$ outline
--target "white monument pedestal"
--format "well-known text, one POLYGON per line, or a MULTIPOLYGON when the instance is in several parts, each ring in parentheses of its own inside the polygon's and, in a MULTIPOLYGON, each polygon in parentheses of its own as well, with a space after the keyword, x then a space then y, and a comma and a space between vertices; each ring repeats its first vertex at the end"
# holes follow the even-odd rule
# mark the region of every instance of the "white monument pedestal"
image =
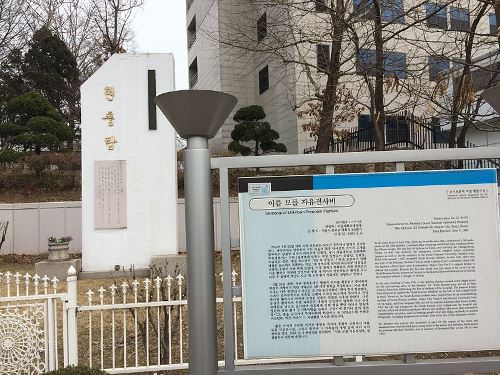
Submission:
POLYGON ((174 90, 174 62, 172 54, 115 54, 81 87, 82 125, 82 256, 84 272, 105 272, 113 270, 118 266, 128 268, 144 269, 149 267, 151 257, 177 255, 177 176, 175 131, 154 104, 155 95, 174 90))

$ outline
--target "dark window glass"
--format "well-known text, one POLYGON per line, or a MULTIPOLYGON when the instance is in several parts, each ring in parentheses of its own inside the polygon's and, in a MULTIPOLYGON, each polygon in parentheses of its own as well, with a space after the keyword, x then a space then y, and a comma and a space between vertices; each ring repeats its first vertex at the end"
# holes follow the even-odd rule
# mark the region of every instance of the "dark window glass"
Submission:
POLYGON ((259 94, 261 94, 268 90, 269 88, 269 74, 268 65, 261 70, 259 72, 259 94))
POLYGON ((407 78, 406 65, 406 54, 399 52, 391 52, 384 55, 384 76, 394 75, 400 78, 407 78))
POLYGON ((429 80, 431 81, 435 81, 438 79, 439 75, 441 72, 449 70, 450 66, 450 63, 448 59, 443 57, 437 56, 431 56, 428 58, 429 76, 429 80))
POLYGON ((436 117, 432 117, 431 123, 432 129, 433 130, 432 135, 433 143, 444 144, 449 144, 450 132, 449 130, 443 130, 441 125, 440 124, 440 119, 436 117))
POLYGON ((266 37, 267 35, 267 20, 266 13, 263 13, 261 17, 258 19, 257 24, 257 40, 260 41, 266 37))
MULTIPOLYGON (((400 78, 407 78, 406 65, 406 54, 398 52, 391 52, 389 53, 384 53, 384 76, 394 75, 400 78)), ((357 65, 357 74, 363 74, 365 73, 369 76, 374 76, 376 72, 375 68, 376 58, 376 53, 374 50, 360 49, 360 52, 357 65)))
POLYGON ((470 15, 467 9, 456 7, 451 7, 450 12, 450 25, 452 30, 461 31, 468 31, 470 28, 470 15))
MULTIPOLYGON (((358 142, 373 142, 374 138, 374 132, 373 125, 371 121, 370 115, 369 115, 362 114, 358 116, 358 142)), ((363 147, 363 145, 360 146, 363 147)))
MULTIPOLYGON (((381 0, 381 12, 382 20, 386 22, 397 22, 404 23, 404 11, 403 0, 381 0)), ((373 0, 353 0, 354 9, 357 14, 363 18, 372 19, 374 15, 373 0)))
POLYGON ((314 0, 315 4, 315 8, 316 12, 320 12, 324 13, 328 11, 328 9, 325 3, 325 0, 314 0))
POLYGON ((189 67, 189 87, 192 88, 195 86, 198 81, 198 75, 197 56, 193 61, 189 67))
POLYGON ((330 61, 330 47, 329 45, 317 44, 317 65, 318 69, 324 70, 328 70, 330 61))
POLYGON ((388 116, 386 120, 386 135, 387 143, 396 143, 407 142, 410 140, 408 123, 405 117, 388 116))
POLYGON ((404 8, 402 0, 381 0, 381 10, 382 20, 388 22, 395 22, 404 23, 404 8))
POLYGON ((493 35, 497 35, 498 31, 498 27, 495 14, 490 14, 489 16, 490 34, 493 35))
POLYGON ((374 50, 360 49, 358 61, 357 66, 357 72, 361 74, 365 74, 365 73, 369 76, 375 76, 375 69, 376 55, 374 50))
POLYGON ((361 17, 364 18, 368 19, 372 19, 374 14, 373 5, 373 0, 353 0, 354 9, 356 14, 361 17))
POLYGON ((447 29, 447 10, 445 6, 443 9, 442 5, 434 4, 430 3, 426 5, 427 26, 431 28, 439 28, 445 30, 447 29))

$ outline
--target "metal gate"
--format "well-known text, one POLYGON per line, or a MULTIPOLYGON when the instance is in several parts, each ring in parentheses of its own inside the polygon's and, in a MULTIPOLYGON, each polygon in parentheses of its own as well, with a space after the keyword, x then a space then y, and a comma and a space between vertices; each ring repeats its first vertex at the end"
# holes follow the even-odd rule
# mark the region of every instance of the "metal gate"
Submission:
POLYGON ((5 274, 0 273, 0 373, 5 374, 39 374, 49 371, 58 369, 60 365, 76 364, 76 317, 75 313, 76 299, 76 271, 70 269, 67 281, 67 292, 63 293, 58 292, 59 282, 57 278, 50 279, 46 276, 42 277, 35 275, 6 272, 5 274))

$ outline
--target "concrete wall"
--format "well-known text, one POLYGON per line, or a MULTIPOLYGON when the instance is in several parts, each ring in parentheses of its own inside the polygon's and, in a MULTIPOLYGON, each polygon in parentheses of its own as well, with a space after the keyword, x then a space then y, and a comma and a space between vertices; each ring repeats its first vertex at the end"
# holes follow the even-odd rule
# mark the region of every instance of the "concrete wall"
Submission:
MULTIPOLYGON (((51 236, 59 237, 64 236, 72 236, 74 240, 70 244, 70 252, 80 252, 82 247, 82 207, 81 202, 49 202, 47 203, 32 203, 0 204, 0 222, 8 222, 7 230, 4 243, 0 249, 0 254, 37 254, 47 252, 47 238, 51 236)), ((4 234, 0 232, 0 238, 4 234)))
MULTIPOLYGON (((74 253, 82 252, 82 207, 81 202, 51 202, 49 203, 34 203, 0 204, 0 222, 9 221, 5 241, 0 249, 0 255, 11 254, 38 254, 47 252, 47 237, 52 236, 72 236, 74 240, 70 243, 70 251, 74 253)), ((177 207, 178 223, 178 251, 186 251, 186 241, 184 216, 185 208, 184 199, 179 199, 177 207)), ((238 204, 236 198, 232 198, 230 202, 231 216, 231 241, 233 246, 238 246, 239 236, 238 204)), ((214 198, 215 241, 217 250, 221 248, 221 241, 220 198, 214 198)))

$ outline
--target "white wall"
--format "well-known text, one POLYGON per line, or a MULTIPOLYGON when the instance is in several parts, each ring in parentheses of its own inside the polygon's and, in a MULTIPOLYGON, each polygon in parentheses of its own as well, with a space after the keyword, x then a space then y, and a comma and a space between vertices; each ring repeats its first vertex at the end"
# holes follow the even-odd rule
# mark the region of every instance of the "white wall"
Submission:
POLYGON ((177 254, 177 218, 176 214, 177 182, 175 132, 161 112, 157 109, 157 130, 148 130, 148 70, 156 70, 156 94, 174 90, 174 62, 172 54, 115 54, 81 87, 82 108, 82 254, 84 271, 97 271, 108 270, 110 264, 131 265, 141 268, 148 266, 152 255, 177 254), (127 227, 123 229, 94 229, 94 164, 95 160, 126 160, 127 227), (113 102, 105 99, 104 86, 113 86, 116 92, 113 102), (102 117, 109 111, 114 111, 115 125, 110 128, 102 117), (108 150, 103 139, 114 135, 118 142, 113 150, 108 150))
MULTIPOLYGON (((0 251, 0 255, 11 254, 39 254, 47 252, 47 237, 52 236, 72 236, 74 240, 70 244, 70 252, 75 253, 81 252, 82 246, 82 202, 51 202, 49 203, 32 203, 0 204, 0 222, 9 221, 6 239, 0 251)), ((184 199, 178 199, 177 209, 178 227, 178 252, 186 252, 185 215, 185 206, 184 199)), ((231 240, 232 246, 237 246, 239 238, 238 198, 230 198, 231 240)), ((221 234, 220 198, 214 198, 214 222, 215 244, 216 249, 221 250, 221 234)))

